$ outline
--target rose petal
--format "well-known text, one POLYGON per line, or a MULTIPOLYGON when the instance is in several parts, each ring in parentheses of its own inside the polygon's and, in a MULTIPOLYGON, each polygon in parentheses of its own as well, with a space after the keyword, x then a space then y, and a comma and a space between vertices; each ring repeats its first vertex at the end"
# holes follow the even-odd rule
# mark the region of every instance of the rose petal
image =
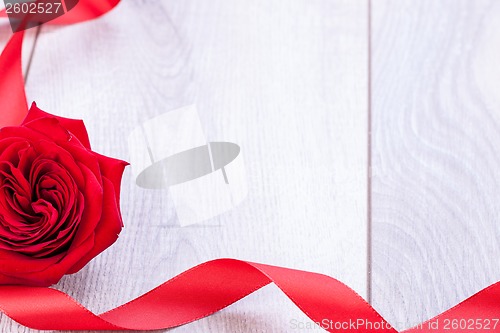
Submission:
POLYGON ((119 208, 119 203, 115 200, 116 196, 114 187, 111 181, 105 178, 103 179, 104 188, 104 201, 103 214, 101 220, 95 230, 95 237, 94 242, 95 244, 91 251, 70 268, 68 272, 70 274, 75 273, 85 266, 90 260, 99 254, 115 242, 118 238, 118 236, 122 228, 123 224, 119 208))
POLYGON ((1 273, 13 276, 18 275, 22 275, 26 273, 36 272, 44 270, 52 266, 64 257, 64 253, 53 257, 47 258, 41 258, 34 260, 31 257, 10 251, 4 250, 0 250, 0 271, 1 273))
POLYGON ((102 176, 110 180, 115 190, 116 200, 119 204, 120 200, 120 193, 121 185, 123 174, 125 167, 129 165, 129 163, 121 160, 108 157, 94 152, 94 154, 97 158, 99 163, 102 174, 102 176))
POLYGON ((81 164, 80 165, 81 170, 84 175, 86 184, 85 188, 81 190, 85 200, 83 213, 78 229, 71 246, 68 252, 71 252, 72 248, 79 246, 83 241, 91 235, 102 218, 103 211, 104 189, 102 184, 98 181, 93 173, 85 165, 81 164))
POLYGON ((43 111, 37 107, 36 103, 33 103, 22 125, 24 125, 34 120, 47 117, 52 118, 56 118, 61 124, 65 128, 75 135, 78 139, 86 148, 91 149, 90 143, 87 131, 83 121, 75 119, 61 117, 52 115, 43 111))
MULTIPOLYGON (((0 285, 6 284, 30 285, 47 287, 56 283, 66 274, 71 266, 81 258, 84 254, 89 252, 93 245, 93 242, 87 242, 71 253, 45 259, 40 259, 34 260, 28 257, 22 258, 24 271, 20 272, 16 271, 12 272, 2 270, 4 261, 0 259, 0 285), (38 268, 30 270, 32 266, 38 268), (41 265, 41 263, 45 263, 47 265, 41 265)), ((6 257, 6 262, 19 264, 18 258, 13 257, 11 252, 10 257, 6 257)), ((0 258, 3 257, 5 251, 0 251, 0 258)))

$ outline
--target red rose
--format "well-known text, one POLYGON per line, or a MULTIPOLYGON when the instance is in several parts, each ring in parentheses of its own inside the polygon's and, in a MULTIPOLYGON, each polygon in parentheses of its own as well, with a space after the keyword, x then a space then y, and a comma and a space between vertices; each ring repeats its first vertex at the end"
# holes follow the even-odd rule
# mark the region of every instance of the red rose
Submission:
POLYGON ((0 284, 18 284, 48 286, 58 282, 63 275, 77 272, 94 257, 115 242, 123 226, 119 206, 120 184, 126 162, 103 156, 91 151, 87 133, 83 121, 58 117, 43 112, 33 104, 22 126, 0 128, 0 284))

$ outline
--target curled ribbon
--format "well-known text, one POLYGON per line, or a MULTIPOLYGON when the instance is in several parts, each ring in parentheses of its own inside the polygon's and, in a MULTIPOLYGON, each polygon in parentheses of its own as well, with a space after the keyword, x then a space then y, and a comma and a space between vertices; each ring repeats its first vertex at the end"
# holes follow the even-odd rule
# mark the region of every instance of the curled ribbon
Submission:
MULTIPOLYGON (((0 128, 7 126, 14 126, 19 125, 28 113, 28 105, 25 92, 23 75, 22 70, 22 45, 24 37, 24 32, 22 31, 13 34, 3 51, 0 57, 0 110, 1 114, 0 123, 0 128)), ((103 0, 99 1, 85 0, 80 0, 77 5, 65 14, 47 23, 54 25, 63 25, 79 23, 95 19, 107 13, 118 4, 120 0, 103 0)), ((6 9, 0 12, 0 17, 6 17, 6 9)))
MULTIPOLYGON (((272 282, 280 288, 310 319, 329 332, 398 332, 366 302, 351 289, 339 281, 327 276, 320 274, 230 259, 219 259, 201 264, 175 277, 156 288, 128 303, 100 315, 94 314, 62 292, 49 288, 14 286, 0 286, 0 309, 12 319, 27 327, 43 330, 153 330, 173 328, 211 315, 272 282)), ((500 312, 500 282, 487 288, 446 312, 430 320, 404 332, 411 333, 449 332, 442 326, 433 325, 439 321, 443 322, 456 320, 497 317, 500 312)), ((453 332, 471 332, 466 328, 456 328, 453 332)))
MULTIPOLYGON (((219 259, 196 266, 132 301, 100 315, 95 315, 64 293, 50 288, 18 286, 0 286, 0 310, 15 321, 30 328, 45 330, 151 330, 166 329, 192 322, 212 314, 224 308, 270 283, 274 283, 311 319, 328 332, 398 332, 365 301, 351 289, 339 281, 325 275, 231 259, 219 259)), ((20 32, 13 35, 0 57, 0 127, 19 124, 28 112, 21 63, 21 50, 24 33, 20 32)), ((500 282, 481 291, 444 313, 404 332, 410 333, 419 332, 470 332, 470 320, 494 320, 500 316, 500 282), (450 322, 449 327, 435 323, 450 322), (461 325, 464 319, 467 325, 461 325)), ((120 0, 82 0, 69 12, 49 24, 70 24, 98 18, 116 6, 120 0)), ((500 331, 500 324, 488 328, 473 326, 478 330, 500 331)))

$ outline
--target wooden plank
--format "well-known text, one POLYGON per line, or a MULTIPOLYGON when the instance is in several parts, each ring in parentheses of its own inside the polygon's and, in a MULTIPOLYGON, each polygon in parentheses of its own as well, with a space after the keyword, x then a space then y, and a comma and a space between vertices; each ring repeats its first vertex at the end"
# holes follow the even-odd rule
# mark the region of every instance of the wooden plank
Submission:
POLYGON ((500 31, 499 27, 500 3, 480 0, 454 1, 377 0, 372 2, 373 70, 372 94, 373 140, 372 186, 373 250, 373 304, 391 322, 405 327, 438 314, 492 283, 500 279, 500 267, 496 261, 500 250, 498 215, 500 208, 500 178, 497 170, 500 163, 500 101, 498 93, 500 48, 500 31))
MULTIPOLYGON (((218 257, 231 257, 321 272, 340 278, 366 297, 367 161, 367 8, 365 0, 263 1, 170 1, 161 2, 125 1, 113 12, 98 21, 62 28, 43 28, 36 50, 28 86, 28 95, 43 109, 63 116, 85 118, 95 151, 127 159, 127 137, 138 124, 152 117, 185 104, 196 102, 208 139, 239 143, 244 154, 248 176, 249 195, 243 204, 204 225, 182 228, 178 227, 169 191, 144 190, 135 186, 129 170, 125 176, 122 194, 122 208, 126 226, 117 244, 79 273, 65 278, 57 287, 67 292, 94 311, 103 311, 135 297, 195 264, 218 257)), ((175 331, 184 332, 280 332, 292 330, 291 320, 303 322, 308 319, 284 296, 271 286, 212 317, 175 331)), ((4 318, 0 325, 5 330, 16 331, 4 318)))

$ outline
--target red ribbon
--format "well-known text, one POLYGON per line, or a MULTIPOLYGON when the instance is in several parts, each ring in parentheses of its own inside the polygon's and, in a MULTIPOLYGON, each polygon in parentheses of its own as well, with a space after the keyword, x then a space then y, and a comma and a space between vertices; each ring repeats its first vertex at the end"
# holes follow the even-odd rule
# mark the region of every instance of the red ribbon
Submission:
POLYGON ((11 125, 19 125, 26 116, 28 109, 24 86, 24 79, 22 73, 21 55, 24 33, 20 32, 13 35, 0 56, 0 110, 1 114, 0 123, 0 128, 11 125))
MULTIPOLYGON (((46 330, 154 330, 171 328, 201 319, 222 309, 272 282, 276 284, 308 317, 329 332, 397 332, 373 308, 351 289, 337 280, 320 274, 229 259, 218 259, 197 266, 181 274, 131 302, 99 315, 94 314, 62 292, 49 288, 17 286, 0 286, 0 310, 15 321, 30 328, 46 330)), ((500 323, 495 324, 500 315, 500 282, 481 291, 453 308, 434 318, 405 332, 469 332, 473 330, 500 331, 500 323)), ((27 107, 21 63, 21 52, 23 36, 21 32, 13 35, 0 57, 0 127, 20 124, 27 112, 27 107)), ((120 0, 80 0, 77 6, 68 13, 49 24, 70 24, 97 18, 116 6, 120 0)))
MULTIPOLYGON (((130 302, 100 315, 94 314, 62 292, 49 288, 14 286, 0 286, 0 309, 12 319, 27 327, 44 330, 151 330, 166 329, 192 322, 212 314, 224 308, 272 282, 276 284, 310 319, 329 332, 397 332, 373 308, 351 289, 337 280, 320 274, 230 259, 218 259, 197 266, 177 276, 149 292, 130 302)), ((500 282, 483 290, 457 306, 431 320, 404 332, 470 332, 467 325, 471 325, 471 320, 490 321, 490 330, 493 330, 494 320, 500 315, 500 282), (464 320, 468 320, 465 327, 461 326, 464 320)), ((500 331, 500 327, 496 327, 493 331, 500 331)))
MULTIPOLYGON (((0 128, 7 126, 15 126, 20 124, 28 113, 28 105, 25 92, 23 75, 22 70, 22 44, 24 36, 23 32, 14 33, 0 56, 0 112, 2 116, 0 119, 0 128)), ((47 23, 47 24, 60 25, 73 24, 95 19, 107 13, 118 4, 120 0, 80 0, 78 4, 67 13, 47 23)), ((0 11, 0 17, 6 17, 6 10, 0 11)))

